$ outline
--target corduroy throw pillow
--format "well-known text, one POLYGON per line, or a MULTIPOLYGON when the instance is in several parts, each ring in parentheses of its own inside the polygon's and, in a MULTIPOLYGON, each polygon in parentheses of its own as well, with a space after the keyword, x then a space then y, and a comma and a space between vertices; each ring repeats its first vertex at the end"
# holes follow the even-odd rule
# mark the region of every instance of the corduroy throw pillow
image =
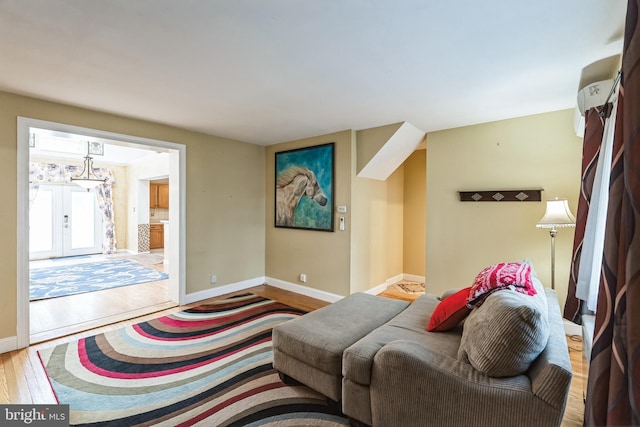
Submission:
POLYGON ((518 375, 525 372, 546 346, 549 335, 547 308, 542 299, 546 297, 544 293, 532 296, 506 289, 490 293, 481 306, 472 310, 465 322, 457 358, 469 362, 475 369, 492 377, 506 377, 518 375))

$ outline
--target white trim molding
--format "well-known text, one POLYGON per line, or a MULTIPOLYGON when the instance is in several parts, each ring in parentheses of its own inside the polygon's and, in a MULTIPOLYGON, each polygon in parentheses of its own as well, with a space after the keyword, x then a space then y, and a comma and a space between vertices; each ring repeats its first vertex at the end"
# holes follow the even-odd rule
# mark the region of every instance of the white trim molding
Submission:
POLYGON ((376 295, 386 290, 388 286, 396 282, 398 280, 389 279, 383 283, 372 288, 368 289, 362 292, 364 292, 372 295, 376 295))
POLYGON ((18 344, 17 346, 18 341, 17 336, 11 336, 13 337, 9 337, 0 339, 0 354, 12 351, 18 349, 18 344))
POLYGON ((179 266, 170 271, 170 288, 169 299, 177 304, 184 305, 186 289, 186 243, 184 237, 186 233, 186 145, 177 143, 111 132, 19 116, 17 120, 17 272, 17 317, 16 322, 17 348, 24 348, 30 345, 29 267, 28 229, 29 225, 29 136, 30 128, 34 127, 118 141, 124 144, 136 144, 162 149, 170 154, 170 180, 179 189, 176 198, 173 192, 170 200, 171 224, 170 228, 171 240, 178 243, 170 246, 166 253, 169 257, 172 266, 179 266))
POLYGON ((565 332, 566 335, 571 336, 575 335, 582 336, 582 326, 574 323, 566 319, 563 319, 564 326, 565 332))
POLYGON ((209 289, 188 294, 185 295, 185 303, 180 305, 191 304, 229 293, 244 290, 256 286, 263 285, 265 282, 265 277, 263 276, 231 284, 221 286, 209 289))
POLYGON ((402 280, 406 280, 418 282, 425 283, 425 277, 421 276, 403 273, 389 278, 383 283, 367 290, 363 292, 370 294, 376 295, 385 291, 387 287, 402 280))
POLYGON ((305 286, 300 285, 278 279, 267 277, 266 280, 266 284, 286 290, 298 293, 307 296, 332 303, 341 300, 344 296, 323 291, 305 286))

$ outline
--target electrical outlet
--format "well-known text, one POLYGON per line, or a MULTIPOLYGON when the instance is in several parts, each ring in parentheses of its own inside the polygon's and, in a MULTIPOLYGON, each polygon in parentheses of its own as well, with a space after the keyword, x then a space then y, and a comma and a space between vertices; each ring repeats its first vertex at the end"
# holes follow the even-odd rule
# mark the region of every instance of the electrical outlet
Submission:
POLYGON ((307 277, 306 274, 302 273, 303 274, 300 274, 299 278, 300 282, 306 283, 305 282, 307 281, 307 277))
POLYGON ((212 284, 216 284, 217 282, 217 277, 216 275, 212 275, 210 278, 210 283, 212 284))

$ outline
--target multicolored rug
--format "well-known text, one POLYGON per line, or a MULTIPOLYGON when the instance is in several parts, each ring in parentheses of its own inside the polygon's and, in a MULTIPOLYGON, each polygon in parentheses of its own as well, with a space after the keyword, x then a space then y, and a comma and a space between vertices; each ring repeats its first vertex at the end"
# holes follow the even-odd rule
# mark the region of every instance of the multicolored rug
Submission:
POLYGON ((84 293, 153 281, 164 280, 168 278, 168 274, 126 259, 112 260, 30 269, 30 301, 84 293))
POLYGON ((285 386, 272 366, 271 330, 275 325, 301 315, 303 311, 251 294, 247 294, 208 304, 70 343, 38 351, 59 403, 70 404, 70 425, 133 426, 268 426, 330 426, 349 425, 348 420, 328 406, 323 396, 304 386, 285 386))

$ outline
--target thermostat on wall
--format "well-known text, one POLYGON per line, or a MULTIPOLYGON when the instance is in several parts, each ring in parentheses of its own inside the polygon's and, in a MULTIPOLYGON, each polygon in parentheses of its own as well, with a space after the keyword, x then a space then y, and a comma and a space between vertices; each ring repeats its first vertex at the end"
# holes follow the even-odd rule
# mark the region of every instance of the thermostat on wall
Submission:
POLYGON ((338 214, 339 213, 347 213, 347 206, 345 205, 341 205, 337 207, 338 214))

